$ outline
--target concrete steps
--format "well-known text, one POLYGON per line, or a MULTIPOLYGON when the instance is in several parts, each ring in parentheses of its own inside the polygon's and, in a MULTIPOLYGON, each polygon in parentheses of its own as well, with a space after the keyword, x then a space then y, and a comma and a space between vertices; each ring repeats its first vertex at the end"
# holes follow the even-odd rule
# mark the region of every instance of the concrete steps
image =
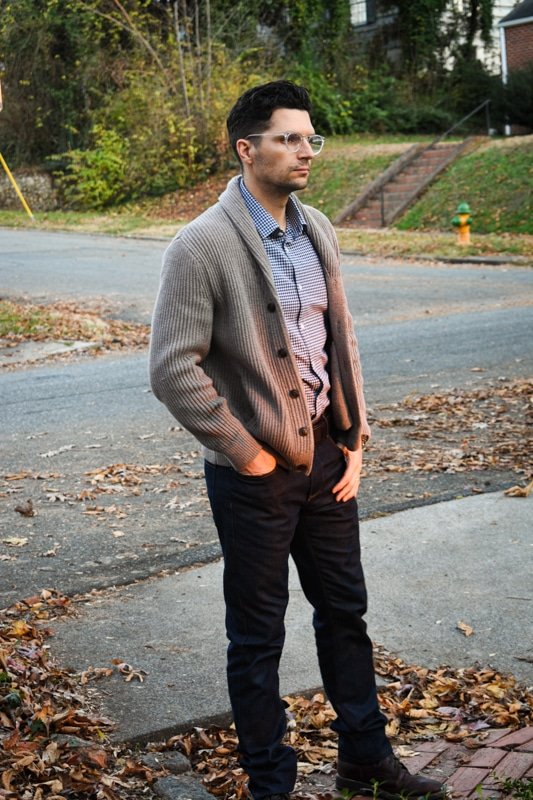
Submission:
POLYGON ((346 227, 362 227, 379 228, 388 226, 403 213, 425 190, 436 177, 441 172, 463 152, 472 146, 473 140, 469 138, 459 143, 434 143, 427 147, 416 145, 409 149, 380 176, 367 187, 359 197, 343 210, 334 221, 335 225, 346 227))

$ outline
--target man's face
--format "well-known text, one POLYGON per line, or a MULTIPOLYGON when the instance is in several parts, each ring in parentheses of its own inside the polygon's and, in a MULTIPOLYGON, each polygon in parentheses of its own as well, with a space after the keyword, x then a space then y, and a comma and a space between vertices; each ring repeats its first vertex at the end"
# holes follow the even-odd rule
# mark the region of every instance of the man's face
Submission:
POLYGON ((241 156, 243 161, 245 180, 264 192, 281 196, 287 196, 293 191, 303 189, 307 186, 311 162, 314 155, 308 142, 304 140, 298 152, 289 152, 282 138, 278 138, 269 134, 298 133, 306 137, 315 133, 308 111, 280 108, 273 112, 268 129, 264 132, 269 135, 243 140, 247 143, 241 156))

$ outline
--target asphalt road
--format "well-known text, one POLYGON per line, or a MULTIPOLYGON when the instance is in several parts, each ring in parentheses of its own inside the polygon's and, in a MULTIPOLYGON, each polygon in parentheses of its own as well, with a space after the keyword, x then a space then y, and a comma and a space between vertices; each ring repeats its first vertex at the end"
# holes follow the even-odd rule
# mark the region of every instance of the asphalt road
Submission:
MULTIPOLYGON (((0 543, 0 605, 46 584, 71 592, 126 582, 191 562, 208 560, 219 552, 201 478, 201 461, 197 444, 150 395, 145 354, 81 358, 70 363, 55 363, 3 373, 0 380, 0 442, 4 480, 0 490, 0 539, 15 537, 23 544, 0 543), (17 504, 31 498, 37 515, 27 518, 13 510, 17 504)), ((353 257, 344 258, 344 273, 350 306, 356 322, 370 408, 395 401, 411 393, 474 386, 488 380, 531 375, 532 359, 530 340, 533 317, 533 271, 520 267, 379 261, 353 257)), ((164 242, 31 231, 0 231, 0 296, 48 301, 63 299, 99 302, 111 313, 146 322, 155 297, 164 242)), ((362 488, 362 515, 410 503, 407 497, 425 494, 424 477, 406 476, 380 493, 379 487, 362 488)), ((465 492, 464 476, 442 476, 430 486, 433 500, 465 492)))

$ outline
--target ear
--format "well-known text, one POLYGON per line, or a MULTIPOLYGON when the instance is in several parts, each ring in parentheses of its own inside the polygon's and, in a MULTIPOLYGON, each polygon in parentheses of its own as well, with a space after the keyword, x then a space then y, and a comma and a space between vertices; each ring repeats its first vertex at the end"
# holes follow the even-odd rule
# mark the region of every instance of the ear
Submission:
POLYGON ((236 143, 236 149, 240 159, 243 164, 251 164, 252 160, 251 153, 250 153, 252 145, 250 141, 246 139, 239 139, 236 143))

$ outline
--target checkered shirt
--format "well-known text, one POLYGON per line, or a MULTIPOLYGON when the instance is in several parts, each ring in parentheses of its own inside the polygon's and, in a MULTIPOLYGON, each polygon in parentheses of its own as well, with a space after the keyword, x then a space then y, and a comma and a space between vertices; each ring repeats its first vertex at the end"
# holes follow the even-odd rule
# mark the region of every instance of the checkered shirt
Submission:
POLYGON ((287 205, 287 227, 285 232, 281 230, 278 224, 248 190, 241 177, 240 188, 244 201, 261 238, 268 258, 288 330, 293 352, 301 375, 306 399, 312 418, 321 416, 329 404, 328 394, 330 385, 327 369, 327 354, 325 349, 327 334, 325 319, 327 312, 327 293, 321 262, 307 234, 307 225, 299 209, 290 196, 287 205))

